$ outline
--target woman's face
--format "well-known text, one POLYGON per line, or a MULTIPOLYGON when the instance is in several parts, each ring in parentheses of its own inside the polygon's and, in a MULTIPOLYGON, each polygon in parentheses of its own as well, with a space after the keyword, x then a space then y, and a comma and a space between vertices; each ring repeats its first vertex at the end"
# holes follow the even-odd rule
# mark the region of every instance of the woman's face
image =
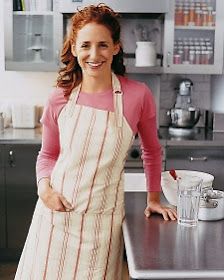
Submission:
POLYGON ((76 43, 72 48, 72 52, 74 56, 76 56, 79 64, 82 69, 83 75, 86 76, 99 77, 97 76, 107 75, 111 73, 111 66, 113 58, 119 51, 119 44, 114 44, 112 39, 111 34, 106 26, 95 23, 89 23, 79 30, 77 34, 76 43))

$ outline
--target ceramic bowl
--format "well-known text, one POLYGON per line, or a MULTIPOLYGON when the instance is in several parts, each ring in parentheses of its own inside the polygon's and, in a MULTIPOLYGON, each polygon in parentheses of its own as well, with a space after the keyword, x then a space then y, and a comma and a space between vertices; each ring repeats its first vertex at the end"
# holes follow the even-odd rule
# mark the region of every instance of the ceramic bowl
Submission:
MULTIPOLYGON (((166 171, 162 172, 161 180, 161 184, 162 190, 168 202, 172 205, 177 206, 177 190, 178 186, 177 185, 177 181, 173 179, 174 178, 170 175, 169 171, 166 171)), ((212 188, 213 180, 214 180, 214 176, 208 173, 190 170, 176 170, 176 173, 178 177, 198 176, 199 177, 203 180, 202 187, 202 191, 205 190, 212 188)))

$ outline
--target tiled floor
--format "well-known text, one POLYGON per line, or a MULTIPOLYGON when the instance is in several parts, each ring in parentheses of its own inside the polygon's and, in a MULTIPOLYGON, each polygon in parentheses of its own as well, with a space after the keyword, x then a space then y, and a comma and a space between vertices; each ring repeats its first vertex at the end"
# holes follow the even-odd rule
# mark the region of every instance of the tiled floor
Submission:
MULTIPOLYGON (((0 279, 3 280, 13 280, 14 278, 15 272, 17 267, 17 263, 14 262, 10 263, 6 262, 8 263, 0 263, 0 279)), ((124 262, 123 271, 123 280, 127 280, 129 279, 127 266, 126 262, 124 262)))

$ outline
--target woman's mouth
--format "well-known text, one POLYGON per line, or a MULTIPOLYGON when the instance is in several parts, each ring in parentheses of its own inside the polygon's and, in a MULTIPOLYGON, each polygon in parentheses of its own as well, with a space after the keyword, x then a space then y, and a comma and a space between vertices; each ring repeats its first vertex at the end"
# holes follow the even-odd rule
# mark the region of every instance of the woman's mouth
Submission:
POLYGON ((92 68, 98 68, 105 62, 87 62, 88 65, 92 68))

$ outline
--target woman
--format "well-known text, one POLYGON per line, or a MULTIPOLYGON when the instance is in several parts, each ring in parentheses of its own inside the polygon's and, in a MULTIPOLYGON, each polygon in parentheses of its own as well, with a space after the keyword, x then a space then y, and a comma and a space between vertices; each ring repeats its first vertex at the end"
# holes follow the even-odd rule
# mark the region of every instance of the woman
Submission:
POLYGON ((30 229, 16 275, 16 279, 97 279, 121 279, 121 275, 123 250, 121 228, 124 217, 124 206, 123 173, 125 158, 134 138, 137 131, 141 137, 145 171, 147 179, 148 195, 145 215, 148 216, 153 212, 161 213, 165 220, 176 220, 176 212, 172 209, 160 205, 161 149, 157 138, 155 105, 150 90, 142 83, 124 78, 123 52, 120 40, 120 27, 115 13, 108 7, 104 5, 95 6, 91 5, 78 12, 72 17, 70 33, 64 44, 62 55, 62 61, 65 66, 60 70, 56 89, 50 97, 42 118, 43 130, 42 147, 37 160, 38 200, 30 229))

